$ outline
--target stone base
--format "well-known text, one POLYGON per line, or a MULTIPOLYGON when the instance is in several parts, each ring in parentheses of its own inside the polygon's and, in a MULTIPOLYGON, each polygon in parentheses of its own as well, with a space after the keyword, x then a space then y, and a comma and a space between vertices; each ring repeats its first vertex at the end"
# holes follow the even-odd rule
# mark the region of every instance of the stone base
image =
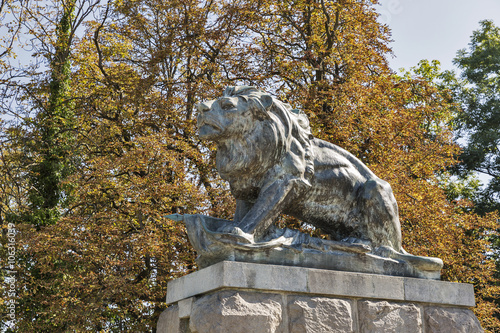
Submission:
POLYGON ((157 328, 157 333, 208 333, 217 332, 248 333, 351 332, 444 332, 461 332, 468 333, 483 332, 477 319, 470 308, 475 305, 472 285, 403 277, 398 277, 294 267, 279 266, 225 261, 170 282, 168 286, 167 301, 170 306, 161 314, 157 328))

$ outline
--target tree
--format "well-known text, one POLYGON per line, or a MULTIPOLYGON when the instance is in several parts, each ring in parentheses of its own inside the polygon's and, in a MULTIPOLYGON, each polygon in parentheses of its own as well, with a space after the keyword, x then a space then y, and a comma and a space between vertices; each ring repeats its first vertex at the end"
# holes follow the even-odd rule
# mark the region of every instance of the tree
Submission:
POLYGON ((460 157, 461 161, 456 170, 462 175, 472 172, 477 172, 485 175, 491 179, 476 199, 477 210, 481 213, 499 210, 500 206, 500 85, 500 29, 491 21, 486 20, 480 22, 480 29, 473 32, 468 50, 464 49, 460 50, 453 62, 461 71, 460 79, 451 80, 456 98, 460 102, 461 110, 456 120, 459 138, 465 142, 463 151, 460 157))
MULTIPOLYGON (((50 322, 51 315, 47 313, 46 301, 36 296, 44 294, 47 298, 57 293, 58 288, 52 284, 55 279, 63 277, 61 273, 44 271, 44 258, 33 254, 37 246, 26 246, 23 237, 32 238, 32 232, 41 231, 44 226, 56 224, 71 198, 69 190, 71 186, 65 180, 72 170, 70 153, 73 145, 74 120, 71 98, 68 94, 70 85, 71 63, 71 51, 76 33, 80 25, 96 6, 96 2, 59 1, 41 4, 29 1, 18 3, 2 2, 9 10, 5 27, 18 27, 10 35, 10 43, 3 54, 7 59, 2 79, 2 89, 4 93, 1 106, 10 127, 2 127, 2 148, 5 188, 10 189, 4 195, 4 204, 0 212, 4 233, 7 223, 16 225, 17 246, 16 257, 19 269, 16 282, 17 302, 17 312, 24 312, 24 318, 31 318, 26 325, 17 325, 18 330, 55 331, 66 329, 67 323, 50 322), (23 64, 18 67, 11 64, 14 52, 24 53, 25 47, 33 51, 34 65, 23 64), (14 45, 14 41, 23 33, 28 33, 32 37, 27 44, 14 45), (46 60, 46 66, 41 66, 42 59, 46 60)), ((70 262, 58 263, 74 267, 70 262)))
POLYGON ((59 218, 61 201, 63 196, 70 196, 62 190, 62 182, 70 172, 68 157, 72 144, 72 137, 74 118, 72 107, 68 94, 70 83, 70 61, 72 42, 75 32, 74 21, 75 1, 61 2, 62 12, 56 26, 56 39, 54 47, 54 52, 50 61, 50 77, 48 102, 34 120, 35 136, 30 143, 28 154, 36 157, 31 166, 28 175, 30 186, 29 194, 30 214, 24 217, 37 226, 56 223, 59 218))
MULTIPOLYGON (((500 211, 500 155, 499 151, 500 137, 500 78, 499 74, 500 48, 500 29, 491 21, 485 20, 480 22, 480 29, 473 32, 468 49, 459 50, 454 62, 460 71, 459 77, 453 72, 446 72, 441 75, 442 85, 452 91, 454 100, 459 104, 454 121, 457 139, 464 148, 459 157, 460 163, 451 168, 451 172, 458 177, 458 181, 463 184, 460 194, 464 197, 469 198, 475 203, 473 210, 481 215, 500 211), (482 189, 477 179, 478 173, 488 179, 482 189)), ((500 264, 498 253, 500 242, 497 234, 491 234, 489 238, 492 248, 489 252, 496 261, 498 277, 500 264)), ((498 292, 490 297, 499 304, 498 292)), ((448 187, 449 192, 457 189, 448 187)), ((497 313, 495 319, 500 317, 497 313)))
MULTIPOLYGON (((182 225, 163 217, 172 213, 202 213, 230 219, 233 203, 226 184, 219 179, 214 166, 214 146, 199 141, 196 134, 194 103, 220 95, 226 85, 245 84, 256 85, 301 108, 309 115, 316 136, 333 142, 353 152, 380 176, 391 183, 399 202, 405 247, 410 253, 442 257, 445 262, 444 279, 452 281, 473 282, 476 287, 479 305, 477 312, 486 327, 495 327, 488 317, 496 308, 485 298, 492 275, 492 261, 484 255, 487 249, 483 236, 491 229, 492 216, 480 217, 464 209, 466 202, 450 202, 438 184, 437 174, 454 163, 457 150, 446 123, 451 107, 445 95, 424 78, 396 76, 387 66, 389 30, 376 22, 375 1, 347 0, 228 1, 223 0, 104 2, 92 9, 92 19, 87 19, 73 41, 66 99, 71 101, 73 137, 68 159, 71 163, 71 173, 57 181, 59 187, 72 186, 71 199, 59 209, 58 223, 40 224, 18 223, 20 258, 20 315, 16 328, 21 331, 152 331, 164 305, 167 281, 195 270, 194 256, 182 225)), ((13 183, 31 170, 21 157, 22 141, 13 139, 34 134, 29 117, 27 121, 5 127, 6 162, 0 168, 12 170, 12 177, 0 178, 3 188, 14 188, 13 183)), ((50 66, 36 76, 44 78, 43 90, 27 84, 16 99, 34 114, 42 113, 35 102, 49 99, 50 66)), ((20 212, 18 205, 8 198, 4 211, 20 212)), ((39 30, 38 38, 50 38, 50 30, 39 30)), ((22 193, 30 191, 30 183, 20 183, 22 193)))
MULTIPOLYGON (((22 293, 18 310, 21 314, 17 328, 23 331, 109 330, 116 331, 153 331, 157 318, 162 312, 167 280, 194 270, 193 253, 189 247, 183 226, 163 217, 168 214, 204 212, 229 217, 226 207, 232 203, 219 180, 214 177, 213 159, 202 156, 201 152, 209 153, 212 147, 201 144, 195 135, 193 108, 196 98, 206 98, 230 83, 219 76, 229 65, 224 59, 229 37, 238 32, 234 9, 229 6, 218 22, 206 22, 221 9, 221 5, 157 1, 159 2, 109 3, 92 13, 99 19, 87 23, 86 33, 73 44, 71 83, 67 92, 75 116, 74 137, 70 158, 75 161, 72 174, 59 181, 58 185, 70 184, 75 190, 68 205, 56 223, 40 225, 18 224, 21 237, 19 244, 25 251, 26 258, 19 273, 22 293)), ((37 91, 31 90, 37 98, 37 91)))

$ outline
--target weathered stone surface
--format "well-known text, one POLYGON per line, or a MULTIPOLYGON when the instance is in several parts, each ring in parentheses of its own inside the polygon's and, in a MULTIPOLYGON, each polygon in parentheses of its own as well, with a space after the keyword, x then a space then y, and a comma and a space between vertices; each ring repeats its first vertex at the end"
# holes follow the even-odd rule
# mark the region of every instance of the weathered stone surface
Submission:
POLYGON ((166 303, 170 304, 191 296, 199 295, 221 287, 223 283, 221 276, 225 271, 223 263, 214 265, 192 273, 177 279, 168 282, 167 288, 166 303))
POLYGON ((297 296, 288 298, 288 305, 289 333, 344 333, 354 332, 353 327, 352 301, 339 299, 335 299, 320 297, 297 296))
POLYGON ((197 264, 203 268, 225 260, 307 267, 434 279, 439 279, 442 262, 439 258, 429 258, 409 255, 401 249, 401 231, 396 200, 389 184, 375 175, 362 161, 338 146, 313 137, 307 115, 276 99, 255 87, 237 86, 225 89, 223 97, 198 104, 198 124, 200 138, 213 141, 217 144, 216 164, 220 176, 229 182, 232 193, 236 200, 236 209, 233 221, 213 218, 200 215, 168 215, 172 219, 185 221, 190 241, 198 253, 197 264), (273 224, 282 212, 315 226, 331 236, 331 240, 321 239, 296 230, 276 228, 273 224))
POLYGON ((222 291, 202 297, 194 302, 191 314, 190 324, 190 328, 193 333, 220 333, 224 332, 239 333, 245 333, 249 332, 256 333, 279 333, 283 332, 282 325, 282 312, 281 295, 270 294, 266 293, 255 293, 228 291, 222 291))
POLYGON ((422 318, 420 308, 413 304, 403 304, 384 301, 358 301, 358 315, 361 333, 418 333, 422 332, 422 318))
POLYGON ((308 270, 303 268, 296 267, 256 264, 240 262, 224 261, 169 282, 168 284, 166 301, 168 305, 183 299, 202 294, 222 288, 238 288, 262 290, 270 290, 296 292, 308 292, 308 287, 307 280, 308 270))
POLYGON ((258 264, 256 265, 249 265, 243 262, 235 262, 232 269, 225 269, 224 278, 226 281, 235 280, 239 280, 238 285, 243 288, 267 290, 284 290, 288 291, 307 292, 307 272, 297 267, 258 264))
POLYGON ((168 292, 175 296, 166 297, 176 306, 171 306, 162 314, 158 323, 158 333, 189 333, 191 327, 192 333, 229 332, 274 332, 283 333, 312 332, 423 332, 427 333, 436 332, 482 332, 479 322, 468 308, 474 298, 472 285, 389 276, 282 266, 229 261, 220 263, 178 279, 168 284, 168 292))
POLYGON ((435 307, 427 307, 424 309, 426 326, 426 333, 477 333, 484 332, 478 320, 474 314, 470 309, 454 308, 439 307, 433 306, 435 307))
POLYGON ((406 278, 404 284, 405 300, 412 301, 434 303, 456 305, 460 305, 470 307, 474 307, 475 303, 473 285, 469 284, 456 283, 441 281, 433 281, 411 278, 406 278))
POLYGON ((326 291, 332 294, 342 296, 351 296, 377 298, 399 300, 404 300, 404 290, 403 288, 404 278, 398 277, 390 277, 379 275, 344 272, 334 272, 326 270, 309 270, 308 283, 310 293, 322 294, 326 291))
POLYGON ((185 299, 181 300, 178 302, 179 312, 179 318, 189 318, 191 314, 193 299, 193 297, 192 297, 185 299))
POLYGON ((222 98, 198 104, 198 123, 200 138, 213 141, 217 144, 217 169, 222 178, 228 181, 237 202, 233 229, 223 230, 241 232, 256 238, 262 237, 278 216, 283 212, 304 220, 323 230, 339 241, 349 237, 367 241, 374 247, 389 246, 399 252, 401 248, 401 234, 396 200, 388 183, 378 178, 356 157, 339 147, 313 137, 307 116, 304 112, 296 110, 254 87, 246 86, 227 87, 222 98))
POLYGON ((166 310, 162 312, 159 318, 157 325, 157 333, 180 333, 180 323, 178 307, 177 305, 170 305, 166 310))
POLYGON ((311 293, 326 296, 373 298, 405 302, 419 302, 469 307, 474 306, 474 295, 472 285, 467 284, 398 277, 384 275, 368 274, 286 266, 258 264, 243 262, 224 261, 175 280, 168 283, 166 303, 171 304, 187 298, 208 293, 222 288, 247 289, 296 293, 311 293))

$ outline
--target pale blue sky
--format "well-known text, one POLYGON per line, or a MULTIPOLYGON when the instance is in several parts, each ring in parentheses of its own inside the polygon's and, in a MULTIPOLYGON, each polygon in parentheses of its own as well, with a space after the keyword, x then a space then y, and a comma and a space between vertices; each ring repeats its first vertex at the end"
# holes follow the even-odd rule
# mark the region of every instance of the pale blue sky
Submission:
POLYGON ((457 51, 468 46, 472 32, 479 28, 479 21, 486 19, 494 20, 495 25, 500 26, 500 0, 380 0, 381 21, 388 24, 392 31, 392 37, 394 41, 391 45, 396 58, 390 60, 391 69, 397 70, 402 67, 406 69, 416 65, 420 59, 437 60, 441 61, 442 69, 453 69, 452 59, 456 56, 457 51))
MULTIPOLYGON (((393 42, 391 46, 396 57, 389 60, 391 68, 395 70, 402 68, 408 69, 412 66, 416 66, 421 59, 439 60, 443 69, 456 69, 452 61, 459 49, 467 48, 473 31, 479 29, 479 21, 486 19, 492 20, 496 26, 500 26, 500 0, 380 0, 381 5, 379 9, 381 22, 388 24, 392 31, 393 42)), ((479 173, 479 179, 484 183, 488 183, 489 177, 479 173)))

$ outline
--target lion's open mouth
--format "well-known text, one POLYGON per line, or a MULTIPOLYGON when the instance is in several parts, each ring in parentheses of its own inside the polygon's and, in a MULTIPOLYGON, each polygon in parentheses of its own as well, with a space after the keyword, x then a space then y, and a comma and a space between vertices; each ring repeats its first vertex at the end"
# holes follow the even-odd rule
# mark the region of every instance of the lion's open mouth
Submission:
POLYGON ((209 126, 219 130, 221 130, 221 126, 215 122, 207 120, 208 119, 202 119, 198 120, 198 127, 200 128, 204 126, 209 126))
POLYGON ((212 119, 200 118, 198 119, 198 123, 199 133, 200 137, 208 139, 215 136, 219 135, 223 131, 223 127, 217 122, 212 119))

